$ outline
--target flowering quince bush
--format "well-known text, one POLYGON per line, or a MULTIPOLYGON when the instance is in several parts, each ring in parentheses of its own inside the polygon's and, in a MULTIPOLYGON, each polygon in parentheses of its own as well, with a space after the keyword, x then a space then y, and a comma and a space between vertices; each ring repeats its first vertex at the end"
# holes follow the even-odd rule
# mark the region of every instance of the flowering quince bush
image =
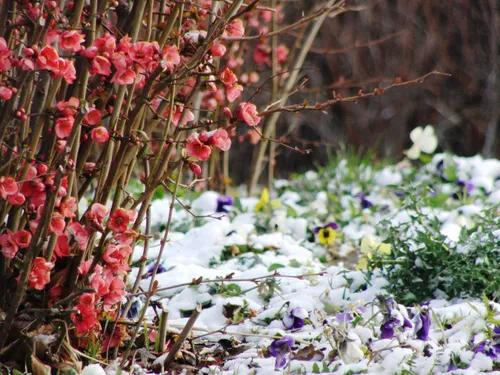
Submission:
MULTIPOLYGON (((269 24, 283 19, 282 9, 256 1, 246 5, 242 0, 224 2, 205 0, 188 1, 35 1, 3 1, 0 5, 0 246, 0 362, 21 367, 27 357, 34 356, 29 365, 41 361, 61 369, 81 367, 80 360, 121 358, 122 366, 131 365, 131 350, 150 335, 143 332, 143 319, 158 286, 154 277, 164 269, 160 262, 174 218, 173 208, 182 190, 214 172, 218 155, 228 152, 234 144, 251 136, 252 143, 259 142, 264 117, 274 111, 262 111, 251 101, 256 94, 248 89, 261 85, 272 70, 285 78, 289 51, 285 45, 278 43, 272 49, 269 24), (170 191, 171 207, 158 260, 152 265, 146 264, 152 235, 151 203, 158 188, 170 191), (20 326, 23 316, 34 317, 29 332, 33 347, 39 347, 40 334, 50 336, 40 352, 11 355, 20 345, 20 326), (150 281, 146 300, 141 300, 140 318, 127 326, 118 322, 137 314, 142 279, 150 281), (132 255, 137 244, 144 245, 141 261, 133 261, 132 255), (129 187, 139 181, 141 185, 139 195, 129 194, 129 187), (255 64, 250 67, 244 63, 247 53, 255 64), (139 267, 130 282, 131 265, 139 267)), ((310 18, 324 20, 328 12, 341 6, 330 1, 310 18)), ((221 213, 233 203, 230 196, 220 203, 221 213)), ((292 29, 306 24, 300 20, 292 29)))

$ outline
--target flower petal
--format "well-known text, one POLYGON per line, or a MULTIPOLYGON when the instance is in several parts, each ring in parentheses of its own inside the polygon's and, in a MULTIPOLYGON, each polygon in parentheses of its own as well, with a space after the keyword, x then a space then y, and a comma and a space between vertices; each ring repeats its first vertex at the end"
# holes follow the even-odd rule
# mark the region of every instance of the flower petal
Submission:
POLYGON ((410 149, 406 151, 406 154, 409 159, 415 160, 419 158, 420 156, 420 149, 417 144, 414 144, 410 149))

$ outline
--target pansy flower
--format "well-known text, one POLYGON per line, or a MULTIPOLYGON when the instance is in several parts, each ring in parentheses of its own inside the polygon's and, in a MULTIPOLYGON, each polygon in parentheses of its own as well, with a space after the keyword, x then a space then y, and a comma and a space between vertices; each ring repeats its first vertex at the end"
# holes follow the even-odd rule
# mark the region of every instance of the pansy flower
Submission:
POLYGON ((309 315, 307 311, 303 308, 298 307, 293 309, 289 312, 283 316, 282 321, 285 328, 290 330, 294 329, 298 329, 304 326, 305 320, 309 315))
POLYGON ((428 310, 425 306, 420 312, 417 317, 417 320, 415 326, 416 339, 421 340, 426 341, 428 338, 430 327, 430 319, 428 310))
POLYGON ((413 143, 413 145, 410 149, 406 151, 407 158, 414 160, 419 159, 421 153, 432 154, 436 149, 438 145, 438 140, 432 125, 427 125, 425 128, 417 127, 410 132, 410 137, 413 143))
POLYGON ((217 201, 217 205, 216 212, 219 213, 225 213, 229 212, 226 206, 230 206, 233 205, 234 201, 233 201, 232 197, 226 195, 222 195, 218 197, 217 201))
POLYGON ((479 353, 479 352, 484 354, 493 360, 497 360, 499 358, 500 354, 500 344, 494 343, 496 342, 482 341, 475 349, 475 353, 479 353))
POLYGON ((373 203, 367 199, 366 198, 366 197, 362 192, 357 195, 357 198, 359 198, 361 202, 361 205, 362 209, 366 209, 372 207, 373 205, 373 203))
POLYGON ((280 339, 274 341, 269 347, 269 351, 272 356, 276 358, 275 367, 278 368, 282 368, 286 365, 291 349, 294 344, 294 339, 290 336, 285 336, 280 339))
POLYGON ((263 211, 269 208, 272 209, 278 209, 280 206, 280 201, 278 200, 270 200, 268 188, 264 188, 261 197, 259 201, 255 206, 254 211, 256 212, 263 211))
POLYGON ((392 249, 392 245, 385 243, 377 242, 373 237, 369 236, 364 236, 361 242, 360 251, 362 255, 358 263, 357 268, 359 270, 367 268, 369 259, 372 259, 374 253, 378 252, 380 254, 390 254, 392 249))
MULTIPOLYGON (((153 273, 155 268, 155 264, 152 264, 149 268, 145 275, 142 277, 145 278, 151 277, 153 273)), ((168 271, 165 268, 165 267, 160 264, 159 265, 156 274, 160 274, 168 271)))
POLYGON ((386 298, 379 296, 380 308, 382 313, 384 317, 382 324, 380 328, 381 334, 381 339, 389 339, 393 338, 395 334, 398 329, 403 330, 406 328, 413 328, 413 325, 409 319, 408 320, 407 313, 405 307, 399 305, 391 298, 386 298))
POLYGON ((347 332, 342 339, 338 341, 339 354, 341 358, 345 364, 349 364, 357 362, 364 358, 364 354, 361 348, 362 342, 360 338, 356 333, 352 332, 347 332))
POLYGON ((355 308, 350 311, 345 311, 341 313, 336 314, 335 317, 337 320, 344 324, 346 324, 350 322, 355 318, 366 312, 368 310, 363 306, 356 306, 355 308))
POLYGON ((322 244, 326 245, 330 244, 334 241, 338 234, 336 231, 339 227, 337 223, 333 222, 331 222, 326 225, 322 227, 317 227, 314 229, 314 233, 317 234, 319 242, 322 244))

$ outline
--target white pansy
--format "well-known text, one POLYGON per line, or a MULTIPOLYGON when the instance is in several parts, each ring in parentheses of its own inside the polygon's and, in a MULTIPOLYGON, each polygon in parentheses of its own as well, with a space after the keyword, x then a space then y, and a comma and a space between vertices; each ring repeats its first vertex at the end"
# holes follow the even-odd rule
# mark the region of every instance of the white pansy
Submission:
POLYGON ((339 348, 339 353, 341 358, 345 364, 349 364, 357 362, 364 358, 364 354, 361 348, 362 344, 361 340, 357 334, 353 332, 348 332, 343 342, 340 343, 339 348))
POLYGON ((413 146, 408 150, 406 152, 408 158, 415 160, 420 157, 421 152, 428 154, 433 153, 436 149, 438 145, 438 140, 432 125, 427 125, 424 130, 422 127, 418 127, 412 130, 410 134, 410 138, 413 142, 413 146))

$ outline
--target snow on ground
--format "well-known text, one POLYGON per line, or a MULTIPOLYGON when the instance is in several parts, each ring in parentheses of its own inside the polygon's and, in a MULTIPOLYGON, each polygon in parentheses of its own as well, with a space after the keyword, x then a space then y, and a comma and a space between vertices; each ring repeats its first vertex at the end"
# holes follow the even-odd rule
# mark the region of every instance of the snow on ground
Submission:
MULTIPOLYGON (((171 330, 179 332, 198 303, 204 308, 196 323, 192 336, 204 336, 193 342, 205 346, 205 351, 224 351, 223 362, 206 360, 196 364, 204 374, 273 374, 279 372, 294 374, 317 373, 346 374, 499 374, 500 345, 495 328, 500 322, 500 305, 465 296, 450 299, 439 289, 427 303, 403 306, 394 301, 386 290, 387 280, 377 269, 368 283, 366 273, 356 269, 363 237, 378 243, 388 235, 378 225, 385 220, 393 227, 407 222, 413 225, 401 235, 415 252, 424 245, 414 237, 427 224, 415 222, 414 212, 400 202, 409 189, 429 189, 423 192, 429 202, 444 195, 444 200, 421 209, 426 220, 436 220, 450 250, 465 254, 471 249, 458 241, 463 228, 474 228, 476 220, 488 208, 500 203, 500 161, 436 155, 432 162, 418 170, 404 163, 376 170, 367 165, 351 175, 346 162, 341 162, 333 171, 309 172, 294 181, 278 180, 275 185, 280 194, 262 201, 264 207, 258 211, 259 199, 243 198, 229 207, 220 219, 203 219, 196 222, 179 207, 174 212, 173 230, 163 252, 160 271, 156 278, 159 290, 154 299, 168 310, 171 330), (332 243, 322 245, 313 230, 330 222, 340 223, 332 243), (220 347, 223 339, 231 340, 231 346, 242 345, 244 349, 234 356, 220 347), (215 281, 161 290, 200 278, 215 281)), ((218 193, 208 191, 191 202, 193 213, 216 215, 218 193)), ((166 222, 170 201, 168 197, 153 202, 152 212, 155 229, 160 233, 166 222)), ((152 243, 148 255, 150 267, 159 255, 160 243, 158 239, 152 243)), ((141 288, 147 291, 151 280, 149 276, 141 281, 141 288)), ((141 259, 143 248, 136 246, 133 259, 141 259)), ((135 267, 128 282, 132 285, 138 272, 135 267)), ((146 317, 151 321, 156 313, 149 307, 146 317)))

